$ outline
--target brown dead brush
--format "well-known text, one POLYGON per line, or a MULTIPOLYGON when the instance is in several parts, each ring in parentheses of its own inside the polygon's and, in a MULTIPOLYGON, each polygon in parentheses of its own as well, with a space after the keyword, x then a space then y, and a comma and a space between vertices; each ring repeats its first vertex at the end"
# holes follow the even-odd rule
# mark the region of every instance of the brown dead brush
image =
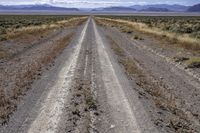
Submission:
POLYGON ((34 80, 35 79, 40 75, 41 75, 41 69, 48 65, 49 64, 51 64, 58 54, 61 53, 64 48, 68 45, 72 38, 73 34, 73 33, 60 39, 53 45, 49 45, 48 47, 44 47, 48 49, 41 49, 41 53, 33 59, 26 61, 21 64, 19 63, 19 67, 18 67, 13 71, 8 69, 6 74, 4 71, 4 77, 8 78, 1 81, 1 87, 6 87, 3 83, 7 82, 8 81, 13 83, 9 85, 9 90, 8 88, 7 95, 4 91, 4 89, 1 89, 0 94, 1 92, 0 107, 0 121, 2 124, 8 121, 9 115, 13 112, 16 107, 17 101, 25 94, 28 89, 30 89, 30 86, 34 80))
MULTIPOLYGON (((9 119, 10 114, 16 109, 17 103, 23 95, 25 95, 27 90, 30 89, 32 82, 40 76, 41 74, 42 69, 49 65, 53 63, 54 59, 58 56, 71 41, 72 37, 73 37, 74 33, 72 33, 66 36, 63 36, 51 44, 47 44, 43 45, 44 44, 37 45, 37 47, 42 47, 39 49, 37 48, 31 51, 30 55, 26 55, 27 59, 25 60, 20 58, 20 56, 15 57, 14 56, 12 60, 7 60, 5 67, 1 66, 0 67, 1 72, 0 75, 0 124, 5 124, 9 119), (14 64, 10 67, 9 64, 14 64)), ((7 39, 16 39, 14 40, 24 37, 22 36, 28 33, 30 36, 34 36, 37 32, 37 36, 46 36, 46 34, 49 34, 49 30, 73 26, 78 26, 82 24, 88 18, 84 17, 80 17, 82 18, 75 18, 65 21, 55 23, 57 24, 39 26, 25 27, 20 29, 16 29, 14 33, 7 34, 7 39)), ((37 39, 39 37, 37 37, 33 39, 37 39)), ((1 53, 2 57, 4 57, 3 53, 2 55, 1 53)))

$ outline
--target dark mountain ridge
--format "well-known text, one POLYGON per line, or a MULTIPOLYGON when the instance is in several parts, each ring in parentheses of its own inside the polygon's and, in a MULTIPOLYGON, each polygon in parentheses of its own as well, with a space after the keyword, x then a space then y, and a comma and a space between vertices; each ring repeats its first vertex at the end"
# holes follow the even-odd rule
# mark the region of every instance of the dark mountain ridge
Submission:
POLYGON ((119 6, 106 7, 98 8, 79 8, 81 9, 75 8, 58 7, 51 5, 46 4, 42 4, 40 5, 0 5, 0 10, 3 11, 13 11, 17 10, 32 11, 40 11, 44 10, 49 11, 86 11, 97 11, 102 12, 100 11, 111 12, 115 12, 119 11, 124 12, 142 11, 151 12, 187 12, 185 11, 192 12, 200 12, 200 4, 199 4, 192 6, 188 6, 173 4, 175 5, 161 4, 143 5, 135 5, 127 7, 119 6))
POLYGON ((135 5, 127 7, 120 6, 116 7, 112 7, 98 8, 92 9, 92 11, 145 11, 149 12, 147 11, 152 12, 183 12, 187 11, 190 6, 179 5, 177 4, 172 5, 166 4, 154 4, 150 5, 135 5))
POLYGON ((187 11, 190 12, 200 12, 200 4, 197 4, 189 8, 188 9, 187 11))
POLYGON ((94 9, 91 11, 137 11, 133 8, 129 7, 107 7, 105 8, 100 8, 94 9))
POLYGON ((170 12, 170 10, 166 8, 161 8, 149 7, 150 8, 140 10, 140 11, 153 12, 170 12))
POLYGON ((163 8, 161 9, 167 9, 171 11, 185 11, 190 7, 188 6, 181 5, 173 4, 175 5, 161 4, 154 4, 150 5, 134 5, 129 7, 136 9, 137 10, 144 10, 150 8, 161 8, 159 9, 163 8))
POLYGON ((57 7, 45 4, 43 5, 15 5, 17 6, 13 5, 0 5, 0 10, 46 10, 61 11, 79 11, 79 9, 75 8, 71 8, 57 7))

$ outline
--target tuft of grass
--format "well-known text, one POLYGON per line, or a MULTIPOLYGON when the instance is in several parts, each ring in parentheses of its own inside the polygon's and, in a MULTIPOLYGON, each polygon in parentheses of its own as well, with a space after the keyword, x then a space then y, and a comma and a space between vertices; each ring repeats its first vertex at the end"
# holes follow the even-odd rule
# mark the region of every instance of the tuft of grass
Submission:
POLYGON ((135 40, 138 40, 139 38, 138 34, 137 36, 136 34, 134 37, 135 40))
POLYGON ((7 39, 8 38, 4 35, 3 35, 1 36, 0 37, 0 41, 6 41, 7 39))
POLYGON ((181 62, 189 60, 189 58, 185 57, 176 56, 172 58, 175 60, 173 61, 177 62, 181 62))
POLYGON ((95 98, 94 98, 92 93, 90 83, 89 85, 86 81, 86 84, 82 87, 84 88, 84 92, 85 102, 88 109, 93 110, 97 110, 97 107, 95 98))
POLYGON ((190 58, 186 63, 188 68, 200 68, 200 57, 192 57, 194 58, 190 58))
POLYGON ((133 32, 134 31, 130 28, 126 26, 124 26, 120 28, 121 31, 128 34, 132 34, 133 32))
POLYGON ((76 109, 73 111, 72 112, 73 115, 78 115, 76 116, 81 117, 81 114, 79 110, 77 109, 76 109))
POLYGON ((133 38, 136 40, 144 40, 141 36, 137 35, 136 34, 133 38))
POLYGON ((91 96, 87 96, 86 99, 86 104, 88 105, 89 109, 91 109, 96 110, 97 108, 95 99, 91 96))

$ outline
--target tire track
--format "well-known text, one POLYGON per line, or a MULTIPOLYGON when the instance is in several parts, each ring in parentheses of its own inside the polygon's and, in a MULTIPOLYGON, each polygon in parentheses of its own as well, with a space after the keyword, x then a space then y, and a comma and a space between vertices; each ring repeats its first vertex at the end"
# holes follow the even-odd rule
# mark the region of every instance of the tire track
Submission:
POLYGON ((180 69, 175 65, 171 64, 160 56, 158 56, 156 51, 152 52, 152 48, 148 48, 146 44, 138 41, 130 40, 129 36, 126 35, 115 29, 111 28, 101 28, 101 32, 105 34, 109 38, 108 40, 115 43, 120 47, 115 49, 119 56, 123 56, 123 51, 125 56, 121 62, 121 57, 118 58, 120 63, 125 66, 125 70, 128 70, 130 72, 126 72, 128 77, 137 83, 140 87, 140 89, 134 88, 135 90, 139 90, 139 95, 142 94, 141 96, 147 98, 147 100, 143 102, 146 107, 146 109, 152 117, 153 119, 156 118, 155 124, 161 129, 167 132, 173 130, 184 131, 194 129, 199 130, 199 121, 198 123, 199 115, 199 96, 198 98, 199 90, 198 92, 199 85, 198 80, 189 75, 185 72, 180 69), (157 100, 152 104, 150 99, 146 97, 148 94, 152 95, 152 92, 156 92, 152 96, 153 99, 158 97, 159 93, 160 97, 165 100, 157 100), (136 72, 137 71, 134 67, 129 67, 135 63, 135 67, 139 68, 143 74, 136 72), (137 79, 144 79, 144 72, 149 82, 145 82, 137 79), (159 111, 151 111, 152 107, 159 111), (146 96, 142 95, 143 91, 147 94, 146 96), (154 83, 157 86, 150 88, 154 83), (195 127, 191 124, 189 123, 194 123, 195 127), (147 83, 151 83, 152 81, 152 85, 147 83), (150 90, 144 90, 148 88, 150 90), (192 127, 191 129, 188 127, 192 127))
POLYGON ((75 133, 73 132, 82 133, 94 133, 98 132, 96 129, 95 125, 96 115, 98 115, 96 101, 94 93, 96 89, 96 83, 95 81, 96 77, 94 69, 96 67, 94 59, 96 59, 96 57, 94 51, 94 46, 95 46, 92 39, 93 32, 92 25, 91 21, 89 21, 89 25, 86 32, 86 36, 83 42, 78 59, 75 72, 74 73, 73 80, 70 88, 70 92, 67 98, 67 102, 65 106, 64 112, 62 115, 62 119, 59 126, 60 128, 61 129, 57 132, 68 132, 75 133))
POLYGON ((63 107, 64 109, 65 100, 68 94, 68 90, 71 85, 72 80, 76 66, 78 58, 81 48, 81 46, 86 34, 86 30, 88 26, 89 20, 88 20, 83 29, 80 37, 75 51, 73 55, 72 54, 70 60, 71 61, 66 61, 65 66, 60 72, 57 80, 55 84, 52 88, 47 97, 42 105, 42 107, 37 117, 31 125, 28 131, 28 133, 43 132, 43 133, 47 132, 49 133, 53 133, 57 131, 57 126, 59 122, 62 112, 63 107))
MULTIPOLYGON (((107 103, 108 102, 114 121, 111 125, 111 128, 104 132, 118 132, 125 133, 130 132, 128 133, 135 132, 139 133, 142 132, 151 132, 156 133, 157 131, 151 124, 141 125, 137 122, 143 120, 141 119, 137 119, 135 115, 138 114, 135 112, 137 107, 131 105, 129 99, 124 91, 125 88, 129 88, 125 84, 121 84, 119 80, 119 75, 116 74, 116 70, 113 65, 109 55, 108 54, 106 48, 100 35, 97 30, 96 25, 93 20, 94 32, 95 30, 96 41, 98 46, 98 50, 99 56, 102 72, 103 77, 102 77, 104 84, 106 88, 106 92, 108 99, 107 103)), ((149 122, 147 118, 145 122, 149 122)), ((146 118, 145 114, 143 117, 146 118)), ((137 102, 139 101, 134 101, 137 102)))
POLYGON ((45 89, 48 88, 48 91, 38 99, 34 105, 33 111, 34 113, 27 117, 27 124, 26 122, 22 125, 22 129, 17 132, 26 131, 29 133, 53 133, 57 132, 62 133, 68 132, 69 133, 118 133, 157 133, 157 129, 152 124, 150 120, 149 122, 148 116, 145 112, 143 107, 133 90, 121 68, 116 60, 114 60, 113 56, 110 52, 106 44, 110 44, 105 39, 103 35, 99 32, 93 19, 89 18, 85 25, 76 42, 75 47, 69 48, 73 51, 66 51, 65 54, 70 56, 67 59, 63 58, 62 66, 57 69, 58 77, 56 73, 55 81, 48 81, 44 82, 51 85, 45 85, 45 89))

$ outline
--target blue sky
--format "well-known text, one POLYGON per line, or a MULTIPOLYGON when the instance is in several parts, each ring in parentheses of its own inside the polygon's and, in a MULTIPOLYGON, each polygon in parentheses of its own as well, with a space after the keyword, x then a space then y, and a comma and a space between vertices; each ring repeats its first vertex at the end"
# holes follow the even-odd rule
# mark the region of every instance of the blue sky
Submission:
POLYGON ((176 4, 189 5, 193 5, 199 3, 200 3, 200 0, 0 0, 0 4, 7 5, 13 5, 24 4, 22 5, 31 4, 50 4, 58 6, 71 7, 84 7, 86 8, 91 7, 89 8, 98 7, 117 6, 128 6, 138 4, 142 5, 147 4, 176 4))

